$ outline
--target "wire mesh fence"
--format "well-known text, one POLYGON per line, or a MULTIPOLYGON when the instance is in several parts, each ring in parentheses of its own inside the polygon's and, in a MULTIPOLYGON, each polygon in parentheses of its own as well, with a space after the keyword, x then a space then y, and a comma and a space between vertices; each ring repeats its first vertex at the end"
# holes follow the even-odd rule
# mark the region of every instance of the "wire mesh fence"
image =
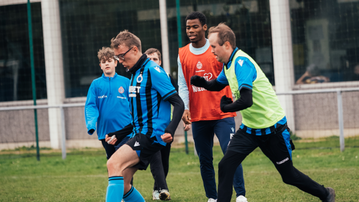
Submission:
MULTIPOLYGON (((155 0, 142 1, 104 0, 67 0, 45 1, 38 0, 30 2, 33 31, 36 97, 38 101, 37 124, 40 147, 63 147, 61 135, 65 135, 67 148, 87 146, 92 147, 101 146, 95 135, 91 136, 87 134, 83 113, 83 105, 87 91, 93 79, 101 76, 101 70, 98 65, 97 51, 104 46, 109 46, 111 38, 115 37, 122 30, 127 29, 137 35, 142 40, 142 51, 152 47, 162 50, 161 32, 160 3, 166 2, 167 27, 170 72, 176 80, 177 74, 178 41, 183 41, 182 46, 190 42, 186 34, 186 16, 193 11, 200 11, 206 15, 208 28, 223 21, 232 28, 236 35, 236 45, 255 59, 272 84, 276 85, 273 57, 273 37, 271 31, 277 22, 272 23, 270 6, 277 1, 261 0, 196 0, 167 1, 155 0), (64 127, 59 134, 53 135, 53 129, 64 127), (63 97, 53 94, 61 91, 63 97), (55 30, 53 24, 59 25, 55 30), (55 72, 60 68, 62 73, 55 72)), ((359 1, 287 0, 277 4, 289 7, 291 31, 292 43, 286 47, 293 50, 293 66, 288 66, 294 74, 286 78, 293 87, 293 92, 285 92, 278 96, 291 96, 292 100, 288 105, 293 118, 289 120, 293 126, 293 133, 300 138, 318 138, 332 136, 339 137, 341 133, 340 124, 345 138, 359 136, 359 123, 357 102, 359 98, 358 90, 349 90, 359 86, 359 44, 358 37, 359 1), (336 92, 327 90, 341 88, 341 105, 336 92), (343 106, 341 111, 338 106, 343 106)), ((33 105, 28 100, 32 99, 28 22, 26 0, 9 1, 0 1, 0 149, 11 149, 36 145, 34 107, 17 109, 11 108, 33 105)), ((122 66, 118 64, 117 73, 128 77, 129 75, 122 66)), ((176 132, 180 143, 184 133, 181 124, 176 132)), ((237 127, 242 120, 238 115, 236 119, 237 127)))

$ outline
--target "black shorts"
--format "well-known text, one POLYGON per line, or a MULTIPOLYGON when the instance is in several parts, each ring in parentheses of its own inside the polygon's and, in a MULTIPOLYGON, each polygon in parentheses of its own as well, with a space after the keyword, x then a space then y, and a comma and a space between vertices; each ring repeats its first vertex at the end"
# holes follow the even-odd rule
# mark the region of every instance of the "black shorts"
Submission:
POLYGON ((277 166, 278 166, 285 162, 292 162, 292 150, 295 148, 290 139, 289 129, 286 124, 284 125, 280 125, 278 124, 276 128, 270 133, 266 135, 262 135, 258 136, 254 134, 247 133, 247 130, 241 129, 238 130, 231 140, 229 145, 227 149, 235 152, 240 153, 245 156, 246 156, 258 147, 259 147, 266 156, 277 166))
POLYGON ((130 146, 132 149, 136 151, 139 158, 139 163, 133 166, 133 167, 137 168, 141 170, 146 170, 151 160, 153 155, 160 150, 166 146, 162 145, 154 142, 154 139, 150 138, 150 137, 140 133, 137 133, 133 138, 126 142, 126 144, 130 146))

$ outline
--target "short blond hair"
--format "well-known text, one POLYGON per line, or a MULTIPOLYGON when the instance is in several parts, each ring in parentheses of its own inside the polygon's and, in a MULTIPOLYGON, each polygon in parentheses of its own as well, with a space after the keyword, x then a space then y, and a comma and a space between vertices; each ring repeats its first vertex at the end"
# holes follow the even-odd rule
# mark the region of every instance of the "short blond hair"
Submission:
POLYGON ((138 51, 142 52, 141 47, 141 40, 135 35, 127 30, 123 30, 125 31, 121 31, 116 37, 111 39, 111 48, 117 49, 119 45, 125 45, 130 48, 131 47, 135 46, 140 50, 138 51))
POLYGON ((213 33, 218 33, 218 43, 221 47, 226 41, 228 41, 233 49, 237 48, 236 47, 236 38, 234 33, 232 29, 225 24, 224 23, 220 23, 216 26, 214 26, 210 28, 208 32, 208 36, 213 33))
POLYGON ((104 59, 107 60, 110 58, 112 58, 113 60, 114 54, 114 50, 108 47, 102 47, 102 49, 99 49, 98 54, 99 55, 97 55, 100 62, 104 59))

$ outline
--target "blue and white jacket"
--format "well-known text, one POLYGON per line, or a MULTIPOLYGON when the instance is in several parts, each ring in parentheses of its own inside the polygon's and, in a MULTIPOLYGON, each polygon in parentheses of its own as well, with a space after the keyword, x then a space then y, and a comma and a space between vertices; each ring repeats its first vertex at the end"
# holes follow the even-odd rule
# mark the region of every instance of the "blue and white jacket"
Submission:
MULTIPOLYGON (((97 78, 92 82, 90 87, 88 91, 87 98, 85 106, 85 118, 88 134, 93 135, 93 130, 97 129, 98 139, 100 140, 105 139, 106 134, 120 130, 127 125, 131 123, 131 115, 129 107, 129 88, 130 80, 127 78, 122 76, 115 73, 114 77, 106 77, 103 73, 102 77, 97 78)), ((129 135, 131 138, 132 134, 129 135)))

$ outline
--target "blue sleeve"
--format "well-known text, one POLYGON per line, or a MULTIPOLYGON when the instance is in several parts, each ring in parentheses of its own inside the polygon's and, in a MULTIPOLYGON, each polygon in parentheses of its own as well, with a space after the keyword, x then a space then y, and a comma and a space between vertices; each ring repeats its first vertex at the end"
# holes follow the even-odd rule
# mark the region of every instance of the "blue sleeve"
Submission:
POLYGON ((225 77, 224 68, 225 68, 227 67, 223 67, 221 72, 220 73, 217 78, 217 81, 222 84, 228 85, 229 84, 226 75, 225 77))
POLYGON ((124 90, 125 92, 124 93, 127 100, 129 101, 129 92, 130 80, 128 78, 124 77, 125 85, 125 89, 124 90))
POLYGON ((161 96, 165 101, 169 96, 170 96, 175 93, 176 93, 176 91, 170 80, 169 76, 166 73, 161 67, 157 66, 156 66, 152 68, 149 68, 149 70, 151 74, 151 78, 152 86, 161 96))
POLYGON ((96 101, 97 96, 96 93, 96 82, 92 82, 88 91, 87 97, 84 110, 85 112, 85 116, 86 126, 89 134, 91 135, 94 134, 89 132, 91 129, 96 130, 96 125, 99 114, 98 107, 96 101))
POLYGON ((237 78, 238 86, 239 89, 237 90, 241 90, 244 87, 252 90, 253 86, 253 83, 257 76, 257 72, 254 65, 248 58, 244 57, 237 57, 235 60, 235 73, 237 78))

